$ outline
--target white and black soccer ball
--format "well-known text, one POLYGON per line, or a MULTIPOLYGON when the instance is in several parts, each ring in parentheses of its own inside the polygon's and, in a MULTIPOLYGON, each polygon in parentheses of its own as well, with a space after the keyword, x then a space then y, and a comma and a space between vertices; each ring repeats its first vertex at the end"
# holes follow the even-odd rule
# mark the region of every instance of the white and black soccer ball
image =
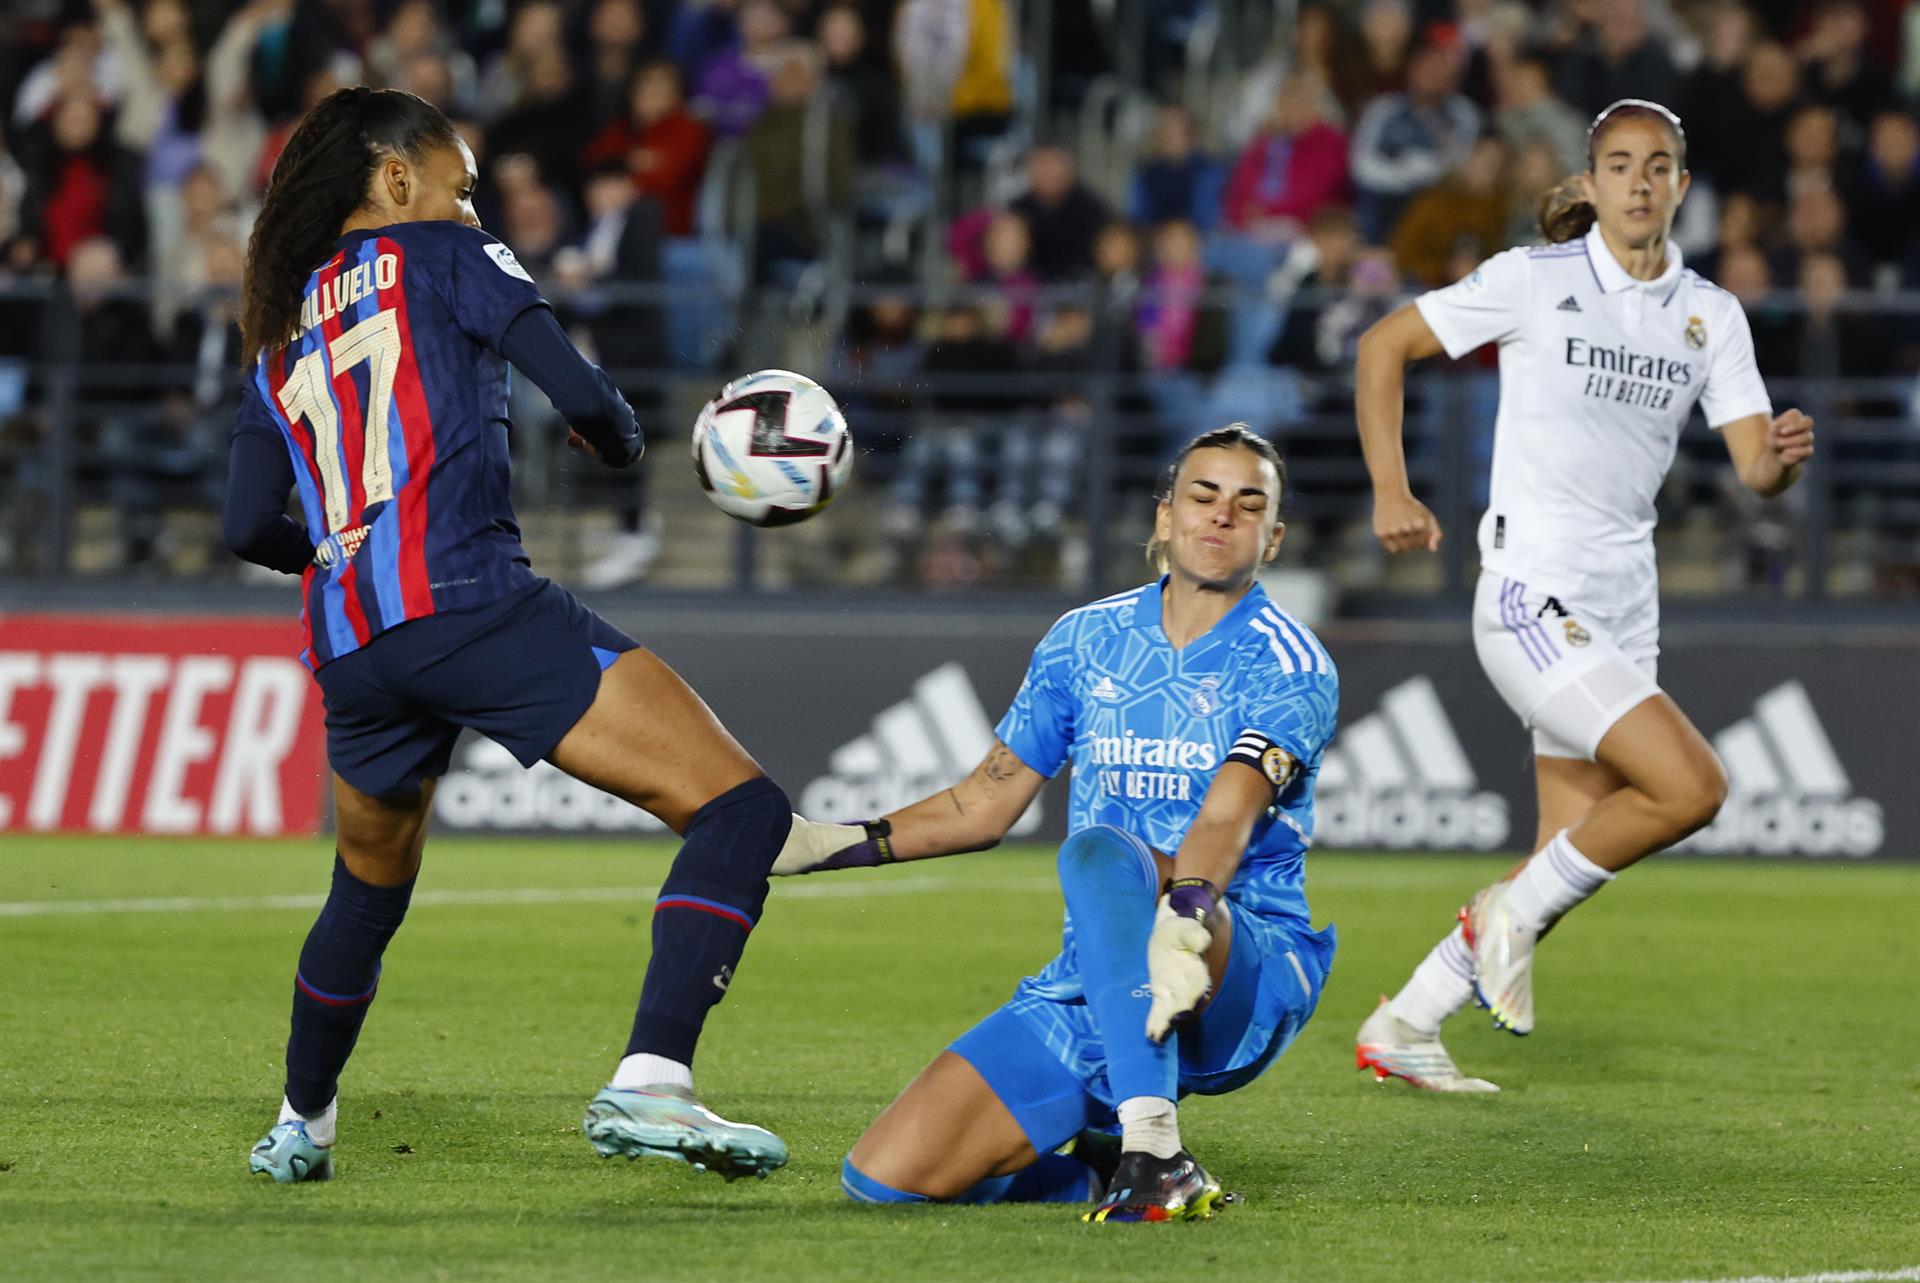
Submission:
POLYGON ((727 514, 755 526, 770 527, 802 521, 825 507, 844 489, 853 468, 853 446, 848 428, 836 401, 821 385, 799 373, 769 368, 729 382, 700 410, 692 434, 692 454, 697 479, 712 501, 727 514))

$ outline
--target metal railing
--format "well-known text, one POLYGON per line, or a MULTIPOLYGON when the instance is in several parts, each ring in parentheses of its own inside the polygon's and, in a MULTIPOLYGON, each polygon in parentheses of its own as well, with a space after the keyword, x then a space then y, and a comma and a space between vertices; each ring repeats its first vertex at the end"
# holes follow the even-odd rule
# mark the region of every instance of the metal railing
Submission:
MULTIPOLYGON (((1126 361, 1128 311, 1089 286, 1040 290, 1020 300, 1037 335, 1047 319, 1076 311, 1088 320, 1083 341, 1064 355, 1039 343, 974 345, 965 361, 923 332, 953 317, 1008 308, 1009 298, 992 290, 830 285, 831 304, 797 320, 787 296, 753 292, 737 282, 606 284, 552 298, 588 332, 607 305, 656 310, 667 333, 657 356, 601 353, 656 438, 656 474, 643 500, 631 473, 598 475, 563 458, 537 393, 516 402, 516 502, 523 515, 559 530, 643 502, 676 515, 669 528, 714 546, 678 582, 728 589, 791 581, 848 587, 904 581, 1101 591, 1137 578, 1156 472, 1181 438, 1224 421, 1245 419, 1280 443, 1291 470, 1285 562, 1324 574, 1339 590, 1404 601, 1465 591, 1475 570, 1472 528, 1484 500, 1498 382, 1491 368, 1470 364, 1418 373, 1409 381, 1408 450, 1411 479, 1451 534, 1439 559, 1384 559, 1369 536, 1368 484, 1352 425, 1348 377, 1242 363, 1212 373, 1141 373, 1126 361), (861 451, 856 487, 827 518, 789 532, 758 534, 720 520, 682 477, 678 442, 698 406, 727 375, 771 364, 812 371, 845 405, 861 451), (839 318, 860 316, 886 298, 914 308, 923 327, 888 345, 847 334, 839 318)), ((0 286, 0 459, 0 576, 55 578, 126 573, 232 575, 232 562, 218 547, 216 512, 238 382, 231 348, 205 340, 191 351, 136 361, 86 348, 100 307, 147 308, 152 293, 139 282, 81 301, 54 282, 0 286), (195 556, 171 555, 182 538, 208 544, 195 556)), ((1816 332, 1798 346, 1798 370, 1768 379, 1776 406, 1799 405, 1819 419, 1820 458, 1786 500, 1759 502, 1730 483, 1724 447, 1694 419, 1661 499, 1663 573, 1669 594, 1913 600, 1920 596, 1920 399, 1913 375, 1852 375, 1846 345, 1816 332)), ((1844 306, 1885 330, 1920 329, 1920 296, 1858 296, 1844 306)), ((556 535, 541 564, 564 575, 588 555, 578 533, 556 535)), ((1227 311, 1274 306, 1256 293, 1223 291, 1209 301, 1227 311)), ((1800 316, 1799 300, 1783 296, 1752 307, 1755 317, 1800 316)))

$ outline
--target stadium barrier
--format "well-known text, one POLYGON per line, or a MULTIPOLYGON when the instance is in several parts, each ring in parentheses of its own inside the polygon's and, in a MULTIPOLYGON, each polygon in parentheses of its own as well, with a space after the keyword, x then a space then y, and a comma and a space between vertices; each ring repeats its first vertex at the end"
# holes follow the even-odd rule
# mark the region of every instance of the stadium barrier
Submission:
MULTIPOLYGON (((82 613, 0 615, 0 830, 226 835, 310 834, 326 827, 326 781, 320 692, 297 660, 298 630, 290 619, 82 613)), ((1048 617, 1030 612, 995 616, 931 609, 874 612, 765 607, 610 613, 681 671, 810 817, 848 821, 880 813, 956 782, 981 759, 1048 617)), ((1913 858, 1920 802, 1908 779, 1906 713, 1920 705, 1920 636, 1911 631, 1696 625, 1668 629, 1660 675, 1721 754, 1732 793, 1718 820, 1685 848, 1706 855, 1913 858)), ((1341 730, 1321 769, 1317 823, 1319 845, 1327 849, 1516 850, 1532 843, 1534 818, 1527 739, 1482 676, 1463 625, 1342 625, 1323 632, 1342 672, 1341 730)), ((435 799, 436 832, 609 834, 660 832, 651 817, 542 765, 526 772, 489 740, 465 737, 435 799)), ((1022 821, 1014 836, 1055 841, 1067 824, 1065 787, 1056 782, 1022 821)), ((1147 763, 1122 767, 1117 787, 1150 790, 1163 784, 1147 763)))
POLYGON ((79 831, 189 835, 279 835, 317 832, 325 821, 322 704, 318 688, 297 658, 299 630, 292 619, 109 615, 0 615, 0 831, 79 831))

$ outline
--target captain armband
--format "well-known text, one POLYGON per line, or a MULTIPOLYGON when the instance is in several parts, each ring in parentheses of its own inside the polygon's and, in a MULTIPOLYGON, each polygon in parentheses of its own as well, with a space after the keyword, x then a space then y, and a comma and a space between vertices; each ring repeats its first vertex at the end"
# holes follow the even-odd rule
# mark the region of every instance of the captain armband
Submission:
POLYGON ((1250 729, 1242 732, 1226 755, 1226 761, 1242 763, 1259 771, 1272 787, 1275 800, 1299 774, 1300 764, 1294 756, 1258 731, 1250 729))

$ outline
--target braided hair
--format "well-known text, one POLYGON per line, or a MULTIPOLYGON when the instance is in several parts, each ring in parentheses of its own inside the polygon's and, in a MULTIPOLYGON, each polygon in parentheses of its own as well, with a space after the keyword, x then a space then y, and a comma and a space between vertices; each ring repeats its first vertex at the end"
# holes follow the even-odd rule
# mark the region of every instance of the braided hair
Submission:
POLYGON ((348 218, 366 202, 371 180, 382 157, 393 153, 417 164, 438 147, 455 144, 455 127, 439 109, 414 94, 361 87, 337 91, 314 106, 296 127, 274 167, 264 202, 249 239, 241 302, 242 360, 250 364, 261 352, 287 342, 295 332, 305 282, 312 271, 327 259, 348 218))
MULTIPOLYGON (((1161 503, 1171 502, 1180 470, 1190 455, 1202 448, 1239 448, 1249 450, 1272 464, 1276 475, 1278 490, 1274 498, 1276 508, 1286 489, 1287 469, 1279 453, 1270 441, 1243 422, 1235 422, 1200 434, 1187 441, 1160 474, 1155 489, 1155 499, 1161 503)), ((1162 574, 1169 569, 1167 550, 1156 534, 1148 540, 1145 551, 1148 562, 1162 574)))
MULTIPOLYGON (((1597 220, 1597 210, 1583 191, 1579 173, 1566 178, 1542 196, 1537 211, 1538 225, 1547 244, 1560 244, 1585 235, 1597 220)), ((1620 99, 1601 111, 1590 124, 1587 134, 1588 158, 1586 173, 1594 173, 1597 147, 1604 130, 1616 121, 1633 118, 1651 119, 1665 129, 1673 140, 1677 163, 1684 171, 1686 160, 1686 138, 1679 116, 1664 106, 1648 99, 1620 99)))

